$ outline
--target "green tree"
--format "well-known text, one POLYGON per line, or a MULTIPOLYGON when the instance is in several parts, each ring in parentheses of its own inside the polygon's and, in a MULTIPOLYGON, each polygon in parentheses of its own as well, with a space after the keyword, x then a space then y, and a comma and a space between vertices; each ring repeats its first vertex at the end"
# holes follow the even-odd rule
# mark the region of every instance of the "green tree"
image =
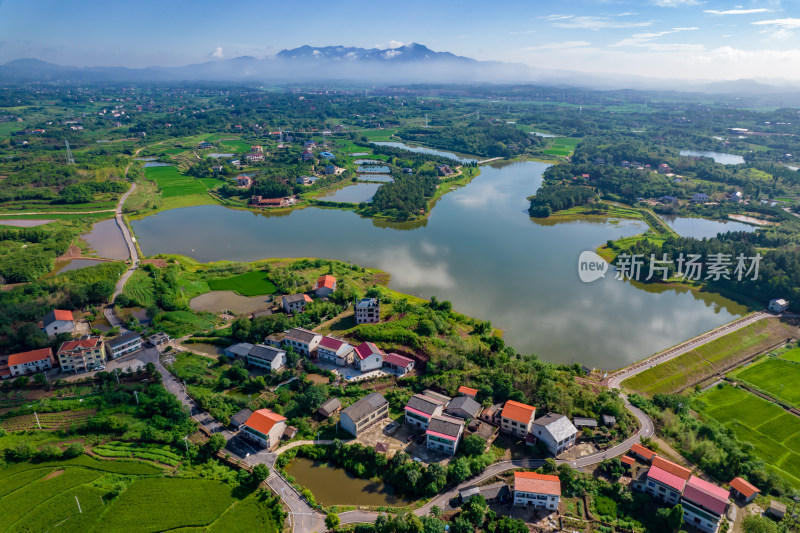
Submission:
POLYGON ((776 523, 767 517, 755 515, 750 515, 745 517, 742 525, 745 533, 778 533, 779 529, 776 523))
POLYGON ((226 437, 220 433, 216 433, 211 436, 209 440, 206 444, 209 453, 213 455, 223 449, 227 443, 226 437))
POLYGON ((48 384, 47 378, 44 374, 40 373, 41 374, 36 374, 33 379, 35 383, 41 386, 44 386, 48 384))
POLYGON ((462 514, 474 527, 479 528, 482 526, 489 508, 487 503, 482 495, 473 495, 462 507, 462 514))
POLYGON ((15 388, 19 389, 23 388, 29 384, 30 380, 31 379, 26 376, 20 376, 14 380, 13 385, 15 388))
POLYGON ((255 485, 260 485, 269 475, 269 471, 268 467, 264 464, 257 464, 253 469, 251 473, 250 478, 251 482, 255 485))
POLYGON ((478 434, 472 434, 465 437, 462 441, 462 449, 465 454, 472 456, 477 456, 482 454, 486 448, 486 443, 478 434))
POLYGON ((328 513, 325 519, 325 524, 328 530, 334 530, 339 526, 340 522, 340 518, 338 514, 334 513, 328 513))

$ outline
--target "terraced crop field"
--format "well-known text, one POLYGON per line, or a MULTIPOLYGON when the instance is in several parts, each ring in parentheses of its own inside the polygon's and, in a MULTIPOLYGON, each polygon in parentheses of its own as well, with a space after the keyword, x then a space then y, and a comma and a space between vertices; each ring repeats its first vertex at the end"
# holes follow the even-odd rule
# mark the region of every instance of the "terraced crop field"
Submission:
POLYGON ((746 382, 754 386, 760 391, 794 405, 800 405, 800 389, 797 385, 800 381, 800 364, 790 361, 773 358, 766 358, 736 371, 732 374, 736 379, 746 382))
POLYGON ((14 417, 0 421, 0 428, 8 432, 19 431, 38 430, 41 424, 41 429, 45 431, 55 431, 63 429, 67 429, 73 424, 79 425, 96 413, 95 409, 84 409, 62 412, 46 413, 25 415, 14 417), (38 425, 36 418, 38 415, 38 425))
POLYGON ((767 468, 775 471, 786 479, 796 488, 800 488, 800 422, 800 418, 769 402, 744 390, 726 384, 721 387, 715 387, 697 397, 693 402, 693 407, 699 412, 732 429, 739 439, 753 444, 755 455, 767 464, 767 468))
POLYGON ((152 461, 176 467, 182 458, 171 446, 167 445, 146 443, 124 442, 113 441, 99 446, 94 447, 92 451, 99 456, 109 458, 134 458, 152 461))

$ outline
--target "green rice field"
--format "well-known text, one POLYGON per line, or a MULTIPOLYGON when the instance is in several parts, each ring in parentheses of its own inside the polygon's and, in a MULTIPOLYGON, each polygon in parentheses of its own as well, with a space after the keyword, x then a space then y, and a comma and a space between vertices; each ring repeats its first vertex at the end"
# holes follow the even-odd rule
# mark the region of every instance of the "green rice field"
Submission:
POLYGON ((226 140, 222 140, 218 142, 218 145, 226 150, 229 150, 235 153, 249 152, 253 144, 239 139, 230 139, 226 140))
POLYGON ((244 296, 254 296, 272 294, 276 291, 276 287, 268 278, 268 273, 261 271, 252 271, 247 273, 228 278, 208 281, 208 285, 211 290, 230 290, 244 296))
POLYGON ((559 137, 551 140, 550 144, 548 146, 544 151, 545 154, 549 155, 566 157, 572 155, 577 145, 582 140, 579 138, 563 137, 559 137))
POLYGON ((784 353, 780 355, 780 358, 784 360, 791 361, 798 363, 800 363, 800 348, 795 348, 784 353))
POLYGON ((766 358, 742 368, 733 373, 734 378, 753 385, 761 391, 771 396, 795 405, 800 405, 800 364, 787 360, 772 358, 766 358))
POLYGON ((168 166, 164 167, 151 167, 145 169, 145 174, 147 178, 155 181, 161 191, 164 198, 193 195, 203 195, 208 191, 208 187, 201 181, 193 177, 180 173, 174 166, 168 166))
POLYGON ((744 390, 726 384, 721 387, 715 387, 697 397, 693 402, 693 407, 699 412, 716 420, 723 425, 733 430, 739 439, 751 443, 754 447, 754 454, 766 463, 768 468, 781 475, 796 488, 800 487, 800 419, 771 402, 767 401, 744 390))

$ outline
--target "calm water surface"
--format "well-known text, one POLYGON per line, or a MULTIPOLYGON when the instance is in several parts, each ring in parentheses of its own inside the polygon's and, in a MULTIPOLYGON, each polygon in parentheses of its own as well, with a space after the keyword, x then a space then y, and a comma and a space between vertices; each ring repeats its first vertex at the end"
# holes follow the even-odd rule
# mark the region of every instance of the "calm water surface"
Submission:
POLYGON ((354 477, 341 468, 336 468, 305 458, 296 458, 286 468, 288 474, 295 478, 298 484, 311 490, 317 502, 323 505, 403 506, 411 502, 393 494, 393 488, 388 485, 354 477))
POLYGON ((221 206, 200 206, 169 210, 131 223, 144 254, 173 253, 188 255, 204 262, 220 260, 249 261, 270 257, 318 257, 344 260, 390 272, 392 288, 405 293, 450 300, 458 311, 483 319, 504 330, 504 340, 523 353, 536 353, 551 362, 578 362, 607 370, 621 367, 741 316, 746 310, 723 297, 655 286, 641 288, 613 279, 613 275, 586 285, 577 277, 577 258, 583 250, 592 250, 608 240, 643 232, 647 226, 636 220, 605 222, 576 221, 560 223, 534 220, 527 216, 528 197, 538 189, 546 163, 519 162, 487 166, 470 184, 442 196, 427 221, 394 225, 337 209, 309 208, 276 214, 227 209, 221 206))
POLYGON ((716 237, 717 234, 732 231, 740 231, 751 232, 755 231, 756 227, 741 222, 733 221, 724 221, 690 217, 682 217, 671 215, 660 215, 663 220, 677 233, 683 237, 690 237, 699 239, 716 237))
POLYGON ((728 165, 744 164, 745 162, 744 158, 739 155, 708 151, 682 150, 678 153, 682 156, 703 157, 712 158, 717 163, 728 165))
POLYGON ((470 163, 478 160, 469 156, 425 147, 398 142, 393 142, 377 141, 371 143, 380 146, 386 146, 403 149, 411 152, 435 155, 457 160, 462 163, 470 163))
POLYGON ((370 201, 377 190, 381 185, 377 183, 359 183, 350 185, 318 197, 321 200, 336 202, 358 203, 370 201))
POLYGON ((123 235, 114 218, 112 218, 95 223, 89 233, 81 235, 82 237, 97 254, 99 256, 104 258, 124 260, 129 258, 129 251, 123 235))

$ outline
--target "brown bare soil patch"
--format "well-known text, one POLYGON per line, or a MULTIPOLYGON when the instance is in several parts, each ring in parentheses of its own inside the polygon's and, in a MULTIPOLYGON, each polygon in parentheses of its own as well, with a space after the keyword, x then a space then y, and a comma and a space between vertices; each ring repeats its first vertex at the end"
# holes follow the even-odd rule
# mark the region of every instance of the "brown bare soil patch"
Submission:
POLYGON ((59 476, 64 473, 64 469, 60 469, 52 472, 43 478, 44 480, 48 480, 59 476))

